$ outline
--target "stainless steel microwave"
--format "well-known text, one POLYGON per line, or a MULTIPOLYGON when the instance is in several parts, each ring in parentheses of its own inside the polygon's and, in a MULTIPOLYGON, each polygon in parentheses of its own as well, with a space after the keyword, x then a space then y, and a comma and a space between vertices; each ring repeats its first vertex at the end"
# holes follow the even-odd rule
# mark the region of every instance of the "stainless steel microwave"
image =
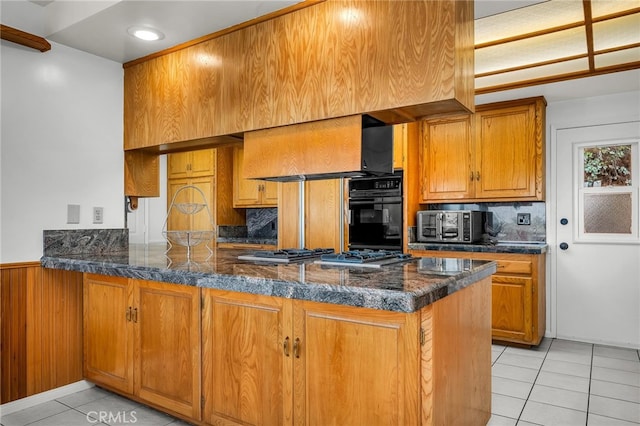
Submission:
POLYGON ((445 242, 468 243, 474 243, 482 240, 483 233, 485 232, 485 224, 491 220, 491 213, 487 212, 470 210, 430 210, 417 212, 417 238, 418 242, 445 242))

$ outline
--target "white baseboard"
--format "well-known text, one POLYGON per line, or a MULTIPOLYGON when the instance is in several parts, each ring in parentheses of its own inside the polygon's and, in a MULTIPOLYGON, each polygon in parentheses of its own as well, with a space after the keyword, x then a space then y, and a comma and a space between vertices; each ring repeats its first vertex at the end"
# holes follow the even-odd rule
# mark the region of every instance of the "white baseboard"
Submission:
POLYGON ((82 380, 77 382, 37 394, 0 405, 0 418, 4 415, 6 415, 46 402, 94 387, 94 384, 85 380, 82 380))

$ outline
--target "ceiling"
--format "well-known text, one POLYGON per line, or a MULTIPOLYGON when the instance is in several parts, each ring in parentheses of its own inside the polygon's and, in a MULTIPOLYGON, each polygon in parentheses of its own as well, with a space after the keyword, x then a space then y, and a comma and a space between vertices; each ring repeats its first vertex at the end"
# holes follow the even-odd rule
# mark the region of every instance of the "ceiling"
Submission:
MULTIPOLYGON (((479 94, 569 79, 640 68, 640 0, 475 0, 476 62, 476 90, 479 94)), ((43 37, 50 41, 78 49, 121 63, 125 63, 299 3, 291 0, 201 0, 192 1, 116 0, 107 1, 93 0, 0 0, 0 21, 5 25, 43 37), (151 42, 137 40, 127 33, 128 28, 135 25, 152 27, 164 32, 164 39, 151 42)))

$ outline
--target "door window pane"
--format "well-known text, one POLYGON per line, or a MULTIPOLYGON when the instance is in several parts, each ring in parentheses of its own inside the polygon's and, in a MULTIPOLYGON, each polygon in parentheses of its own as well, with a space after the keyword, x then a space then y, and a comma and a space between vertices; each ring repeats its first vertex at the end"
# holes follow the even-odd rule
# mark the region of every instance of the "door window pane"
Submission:
POLYGON ((638 171, 638 141, 619 141, 576 145, 577 178, 579 186, 577 193, 578 221, 578 240, 609 242, 640 242, 638 230, 639 204, 638 197, 640 193, 638 171))
POLYGON ((626 144, 622 145, 610 145, 585 148, 583 151, 583 168, 584 172, 583 185, 585 187, 629 186, 632 184, 631 155, 631 144, 626 144))
POLYGON ((603 234, 631 234, 632 230, 632 200, 631 193, 584 193, 584 232, 588 234, 592 233, 603 234))

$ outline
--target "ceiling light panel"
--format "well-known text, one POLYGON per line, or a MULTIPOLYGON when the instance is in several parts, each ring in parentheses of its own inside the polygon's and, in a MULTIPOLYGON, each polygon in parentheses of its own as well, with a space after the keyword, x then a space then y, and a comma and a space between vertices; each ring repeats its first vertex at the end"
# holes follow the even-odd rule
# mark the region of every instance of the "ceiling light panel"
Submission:
POLYGON ((597 18, 622 12, 636 8, 640 8, 640 0, 591 0, 592 17, 597 18))
POLYGON ((640 47, 631 48, 623 50, 604 54, 596 55, 594 59, 596 68, 602 68, 624 64, 635 63, 640 62, 640 47))
POLYGON ((584 23, 584 14, 581 0, 551 0, 546 2, 479 19, 475 21, 475 44, 479 45, 520 35, 527 34, 565 25, 571 23, 584 23))
POLYGON ((614 48, 620 46, 625 46, 640 43, 640 13, 600 22, 593 24, 594 48, 596 52, 602 50, 614 48))
POLYGON ((587 71, 589 66, 588 60, 586 58, 550 64, 542 66, 481 77, 475 78, 475 89, 480 90, 485 88, 516 84, 522 82, 550 78, 554 76, 560 76, 573 74, 587 71))
POLYGON ((551 61, 587 53, 585 29, 582 27, 571 29, 488 47, 475 50, 475 74, 479 75, 491 72, 551 61))

